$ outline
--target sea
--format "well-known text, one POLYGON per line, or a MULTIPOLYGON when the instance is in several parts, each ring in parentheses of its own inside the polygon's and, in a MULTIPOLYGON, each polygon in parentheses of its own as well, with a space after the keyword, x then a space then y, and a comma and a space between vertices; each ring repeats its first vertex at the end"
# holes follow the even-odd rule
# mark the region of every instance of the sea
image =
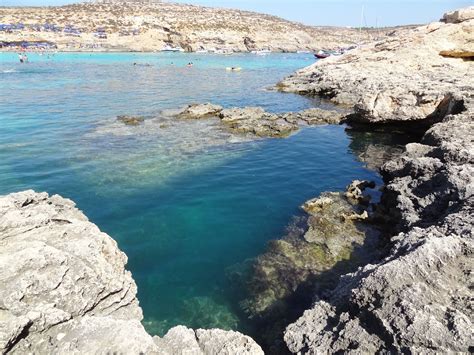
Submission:
POLYGON ((246 291, 237 287, 229 274, 264 252, 268 242, 283 236, 293 217, 301 214, 301 204, 323 192, 342 190, 354 179, 381 180, 379 175, 358 158, 362 149, 374 139, 374 135, 353 134, 343 124, 306 127, 285 139, 261 139, 229 134, 216 119, 177 121, 170 113, 189 104, 209 102, 227 107, 259 106, 270 112, 296 111, 316 107, 335 108, 321 99, 274 91, 271 87, 283 78, 315 61, 311 54, 270 54, 262 57, 250 54, 221 55, 178 53, 83 53, 29 54, 29 63, 20 64, 16 53, 0 53, 0 195, 32 188, 72 199, 91 221, 115 240, 128 257, 127 269, 131 271, 138 286, 138 298, 144 313, 143 323, 151 334, 163 335, 173 326, 180 324, 195 328, 218 328, 248 331, 250 321, 239 305, 246 291), (116 120, 119 115, 142 116, 145 122, 137 126, 127 126, 116 120), (241 67, 239 72, 227 71, 226 67, 241 67))

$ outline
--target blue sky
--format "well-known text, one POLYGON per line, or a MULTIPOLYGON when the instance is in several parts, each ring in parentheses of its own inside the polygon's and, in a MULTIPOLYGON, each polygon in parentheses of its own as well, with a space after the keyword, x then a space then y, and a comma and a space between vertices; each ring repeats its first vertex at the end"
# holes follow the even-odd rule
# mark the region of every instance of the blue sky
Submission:
MULTIPOLYGON (((177 2, 190 3, 203 5, 243 9, 273 14, 289 19, 313 25, 326 25, 359 26, 361 20, 362 8, 364 8, 364 18, 361 24, 369 26, 388 26, 400 24, 414 24, 425 23, 439 19, 445 11, 467 6, 474 5, 474 0, 173 0, 177 2)), ((0 0, 0 4, 5 6, 44 5, 58 5, 75 2, 74 0, 0 0)))

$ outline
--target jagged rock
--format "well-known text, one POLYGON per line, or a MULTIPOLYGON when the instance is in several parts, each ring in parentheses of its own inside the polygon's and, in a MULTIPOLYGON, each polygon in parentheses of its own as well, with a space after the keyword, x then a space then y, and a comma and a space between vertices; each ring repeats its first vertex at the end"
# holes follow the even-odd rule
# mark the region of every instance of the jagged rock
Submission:
POLYGON ((301 70, 278 84, 278 90, 323 96, 336 103, 354 107, 354 113, 347 118, 349 123, 392 123, 402 121, 412 121, 419 124, 423 129, 440 120, 448 114, 462 111, 462 98, 474 90, 474 77, 468 73, 474 71, 474 62, 457 60, 439 55, 440 53, 461 55, 468 58, 474 50, 472 39, 474 28, 474 20, 468 17, 460 17, 460 23, 436 23, 414 29, 404 29, 394 32, 393 36, 384 40, 349 52, 341 56, 324 59, 307 68, 301 70))
POLYGON ((228 354, 235 353, 262 354, 261 348, 251 339, 239 333, 217 330, 198 330, 186 339, 181 334, 180 328, 172 330, 162 339, 148 335, 141 324, 142 314, 136 296, 136 285, 130 273, 125 270, 126 256, 119 250, 115 241, 89 221, 75 206, 71 200, 29 190, 0 197, 0 353, 60 353, 83 354, 87 353, 152 354, 172 355, 177 354, 228 354), (179 341, 173 335, 178 333, 179 341))
POLYGON ((214 105, 210 103, 203 104, 193 104, 189 105, 175 116, 179 118, 188 119, 199 119, 213 117, 217 117, 223 108, 218 105, 214 105))
POLYGON ((199 329, 195 331, 183 326, 178 326, 169 330, 163 338, 154 337, 155 343, 168 354, 179 355, 193 354, 194 355, 228 355, 239 354, 264 355, 261 347, 254 342, 251 338, 240 333, 232 331, 226 331, 218 329, 207 330, 199 329))
MULTIPOLYGON (((469 274, 472 267, 472 254, 474 250, 472 230, 463 236, 448 232, 453 227, 443 223, 442 227, 416 228, 394 239, 395 245, 388 257, 376 265, 368 265, 353 274, 349 274, 342 278, 337 288, 328 296, 327 301, 319 301, 301 317, 287 328, 284 337, 290 351, 295 353, 303 351, 311 353, 331 353, 342 351, 351 353, 402 352, 429 353, 468 352, 472 342, 470 331, 472 327, 472 309, 469 304, 471 293, 469 289, 469 274)), ((472 211, 464 211, 456 218, 472 218, 472 211)))
POLYGON ((375 188, 376 184, 372 181, 366 181, 354 180, 351 184, 346 187, 346 191, 345 195, 348 200, 353 203, 368 204, 370 201, 370 195, 364 195, 363 192, 366 188, 375 188))
POLYGON ((184 109, 177 112, 172 112, 172 116, 177 118, 194 119, 202 119, 214 117, 219 117, 224 126, 231 132, 239 134, 248 134, 260 137, 285 137, 298 130, 301 125, 336 124, 340 122, 344 116, 342 112, 326 110, 317 108, 296 112, 277 114, 269 113, 260 107, 254 107, 232 108, 224 109, 220 106, 208 103, 204 104, 193 104, 188 106, 184 109))
POLYGON ((427 353, 470 352, 472 348, 473 311, 469 301, 472 295, 470 275, 473 267, 474 237, 473 233, 474 215, 474 145, 472 138, 474 131, 474 106, 470 98, 465 98, 466 111, 460 114, 448 116, 428 130, 420 143, 409 144, 403 156, 385 164, 382 171, 387 185, 383 198, 384 204, 398 223, 397 229, 402 231, 391 238, 391 249, 386 257, 378 262, 364 266, 354 273, 343 276, 335 289, 319 300, 295 322, 287 327, 284 338, 291 352, 325 353, 344 352, 355 353, 402 352, 427 353))

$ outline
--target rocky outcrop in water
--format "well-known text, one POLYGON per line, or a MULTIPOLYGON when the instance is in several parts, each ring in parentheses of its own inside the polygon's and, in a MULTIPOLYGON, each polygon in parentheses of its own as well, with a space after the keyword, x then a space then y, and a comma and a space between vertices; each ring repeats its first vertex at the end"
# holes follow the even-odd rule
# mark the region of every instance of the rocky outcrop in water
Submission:
POLYGON ((191 104, 173 115, 180 119, 196 119, 219 118, 221 123, 232 133, 241 134, 247 134, 259 137, 285 137, 298 130, 300 126, 308 125, 329 124, 336 124, 340 122, 345 115, 340 111, 332 111, 315 108, 297 112, 292 112, 279 114, 269 113, 259 107, 230 108, 225 109, 220 106, 207 103, 203 104, 191 104))
POLYGON ((375 123, 385 123, 404 121, 422 123, 423 129, 440 120, 449 113, 458 113, 462 106, 462 97, 471 95, 474 87, 474 77, 470 74, 474 69, 473 56, 468 54, 474 51, 472 39, 474 31, 474 17, 472 9, 460 10, 461 15, 447 15, 447 23, 439 22, 416 28, 396 31, 389 38, 358 49, 341 56, 330 57, 300 71, 279 83, 278 88, 283 91, 324 96, 336 103, 354 107, 355 114, 350 117, 350 122, 375 123), (462 56, 465 60, 454 58, 462 56))
POLYGON ((271 353, 280 353, 283 347, 277 343, 288 323, 297 319, 302 312, 311 305, 313 298, 326 290, 336 286, 339 275, 356 270, 358 266, 365 265, 381 256, 382 231, 379 226, 371 221, 372 209, 367 189, 376 187, 373 182, 355 181, 347 187, 346 193, 327 192, 303 204, 304 215, 296 219, 288 228, 288 233, 284 238, 270 242, 265 253, 259 256, 252 265, 250 276, 245 283, 249 296, 241 303, 247 313, 260 327, 258 340, 268 348, 271 353))
POLYGON ((163 338, 151 337, 141 325, 142 313, 136 297, 136 285, 130 273, 124 269, 127 258, 118 248, 116 242, 87 219, 75 206, 73 202, 56 195, 50 196, 45 193, 36 193, 31 190, 0 197, 0 352, 5 353, 115 353, 178 354, 182 353, 205 354, 263 353, 258 345, 251 339, 239 333, 219 330, 193 330, 182 327, 174 328, 163 338))

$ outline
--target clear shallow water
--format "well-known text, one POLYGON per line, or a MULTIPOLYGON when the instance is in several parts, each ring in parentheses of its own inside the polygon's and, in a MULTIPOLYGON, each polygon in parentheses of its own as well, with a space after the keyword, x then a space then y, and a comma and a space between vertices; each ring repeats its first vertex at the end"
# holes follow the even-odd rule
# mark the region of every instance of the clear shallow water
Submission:
POLYGON ((292 216, 299 213, 298 205, 324 191, 341 189, 353 179, 377 179, 377 175, 358 162, 350 148, 351 140, 340 125, 307 128, 286 139, 250 140, 229 135, 214 121, 194 121, 178 122, 161 117, 160 111, 179 107, 189 103, 210 101, 227 107, 257 105, 274 112, 299 110, 322 104, 317 100, 264 90, 284 76, 312 62, 310 56, 277 54, 265 57, 248 55, 222 56, 183 54, 60 54, 50 58, 30 55, 30 64, 20 65, 15 54, 0 54, 0 193, 4 194, 29 188, 61 194, 74 200, 92 221, 116 239, 129 258, 129 267, 138 285, 140 303, 144 310, 145 324, 151 332, 162 334, 177 323, 195 327, 217 327, 247 330, 248 325, 238 307, 239 296, 227 276, 229 270, 262 252, 267 241, 282 236, 292 216), (128 128, 115 120, 120 114, 146 115, 145 125, 128 128), (229 66, 241 66, 244 70, 233 74, 224 70, 229 66), (195 67, 184 67, 192 60, 195 67), (133 62, 152 66, 133 66, 133 62))

